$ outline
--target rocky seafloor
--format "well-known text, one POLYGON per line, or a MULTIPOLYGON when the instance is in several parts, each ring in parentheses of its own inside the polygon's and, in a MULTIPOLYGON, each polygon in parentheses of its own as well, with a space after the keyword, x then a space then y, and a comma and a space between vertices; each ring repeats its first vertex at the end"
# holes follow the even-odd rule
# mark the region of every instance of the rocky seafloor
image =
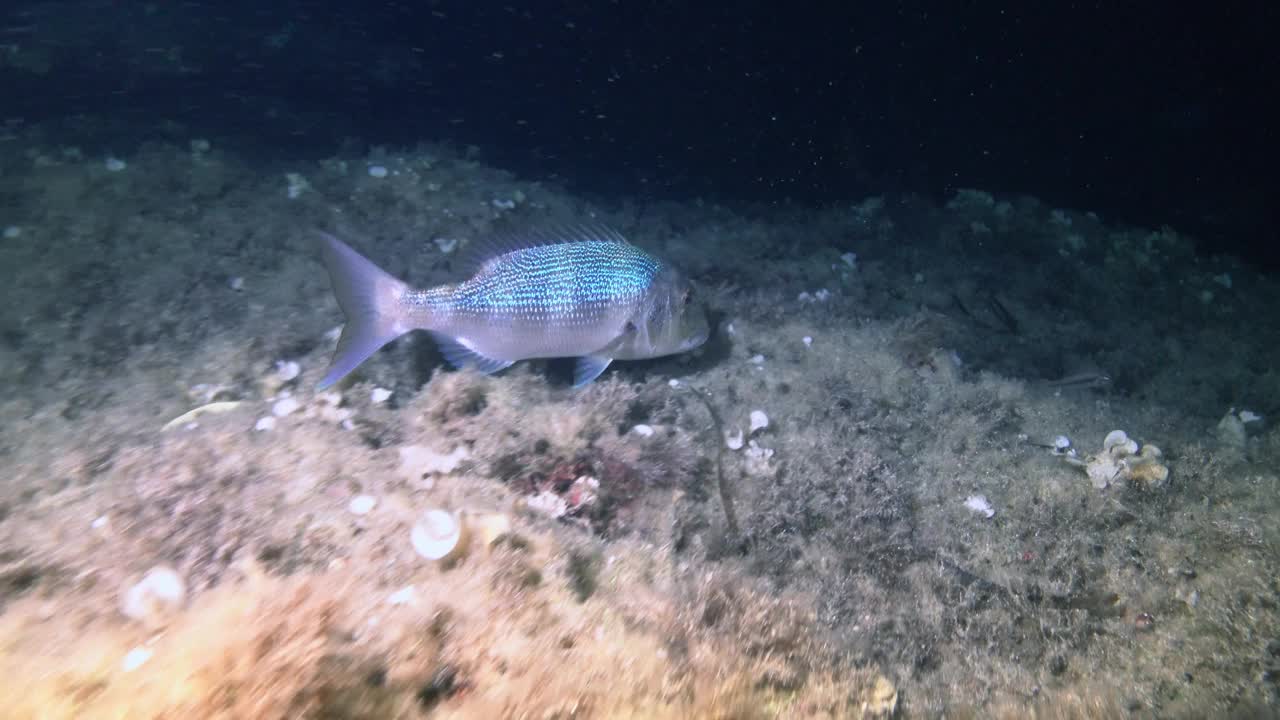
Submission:
POLYGON ((969 189, 940 204, 915 196, 856 198, 837 208, 728 209, 712 203, 585 199, 556 186, 519 179, 449 146, 355 150, 286 165, 225 150, 218 139, 167 139, 115 158, 22 136, 0 146, 0 634, 0 703, 10 717, 1265 717, 1280 703, 1280 466, 1278 282, 1229 257, 1205 256, 1174 229, 1127 228, 1091 214, 969 189), (571 390, 564 362, 524 362, 492 377, 448 368, 426 335, 398 340, 331 392, 315 392, 342 321, 316 250, 314 230, 334 231, 395 275, 424 286, 456 279, 463 250, 496 231, 587 221, 605 223, 685 270, 703 287, 717 325, 711 342, 687 356, 616 365, 588 388, 571 390), (423 558, 413 539, 429 509, 463 527, 442 561, 423 558))

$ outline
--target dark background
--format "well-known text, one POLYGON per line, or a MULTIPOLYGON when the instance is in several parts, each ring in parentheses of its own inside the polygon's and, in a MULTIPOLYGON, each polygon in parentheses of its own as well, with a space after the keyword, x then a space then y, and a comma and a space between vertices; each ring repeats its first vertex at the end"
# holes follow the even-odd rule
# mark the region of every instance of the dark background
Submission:
POLYGON ((607 196, 713 200, 750 210, 764 205, 853 203, 872 193, 917 192, 943 198, 960 186, 1036 196, 1055 206, 1098 211, 1108 221, 1172 227, 1200 238, 1202 252, 1234 252, 1269 268, 1280 268, 1276 179, 1280 13, 1276 3, 896 3, 638 2, 293 2, 145 3, 102 0, 33 3, 8 1, 0 6, 0 115, 8 126, 41 125, 89 147, 114 147, 118 153, 176 120, 196 134, 277 154, 331 154, 345 138, 390 145, 445 141, 479 146, 483 160, 534 178, 555 178, 577 191, 607 196))

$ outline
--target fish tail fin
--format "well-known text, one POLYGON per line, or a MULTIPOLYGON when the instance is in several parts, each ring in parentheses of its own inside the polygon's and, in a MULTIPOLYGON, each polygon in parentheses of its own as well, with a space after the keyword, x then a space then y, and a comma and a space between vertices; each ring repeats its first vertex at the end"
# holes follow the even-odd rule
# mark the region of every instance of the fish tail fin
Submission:
POLYGON ((333 235, 320 232, 322 256, 329 273, 334 293, 346 320, 330 365, 318 388, 322 390, 335 384, 386 344, 415 328, 404 321, 400 300, 409 289, 407 285, 387 273, 333 235))

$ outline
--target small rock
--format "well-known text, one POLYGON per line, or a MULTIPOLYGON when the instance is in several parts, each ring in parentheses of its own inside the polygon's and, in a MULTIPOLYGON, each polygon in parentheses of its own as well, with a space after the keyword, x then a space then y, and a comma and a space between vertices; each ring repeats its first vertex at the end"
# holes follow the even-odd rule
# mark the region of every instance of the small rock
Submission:
POLYGON ((444 665, 434 672, 429 682, 424 685, 415 693, 415 697, 420 707, 425 711, 430 712, 442 701, 457 692, 459 684, 458 672, 452 665, 444 665))
POLYGON ((256 431, 263 432, 274 430, 277 424, 277 419, 273 416, 265 416, 258 419, 254 427, 256 431))
POLYGON ((381 404, 387 401, 393 393, 393 391, 379 387, 375 387, 371 393, 371 402, 375 405, 381 404))
POLYGON ((109 517, 106 515, 102 515, 92 521, 91 526, 92 529, 99 530, 105 529, 109 524, 109 517))
POLYGON ((343 401, 343 396, 338 392, 332 391, 316 394, 315 399, 324 405, 331 408, 337 408, 341 406, 343 401))
POLYGON ((1264 423, 1264 416, 1249 410, 1245 409, 1238 412, 1237 416, 1244 427, 1247 436, 1257 436, 1263 434, 1267 427, 1266 423, 1264 423))
POLYGON ((442 253, 447 254, 454 252, 457 248, 459 243, 457 239, 441 237, 433 239, 434 243, 442 253))
POLYGON ((1063 655, 1059 654, 1053 656, 1050 660, 1049 665, 1049 669, 1052 674, 1056 676, 1061 674, 1066 671, 1068 665, 1066 657, 1063 655))
POLYGON ((105 160, 104 167, 110 172, 121 172, 127 168, 127 163, 119 158, 109 157, 105 160))
POLYGON ((802 339, 802 343, 807 347, 811 347, 813 340, 812 336, 804 336, 802 339))
POLYGON ((765 357, 761 354, 757 354, 752 356, 749 360, 749 362, 755 365, 763 365, 765 361, 765 357))
POLYGON ((884 675, 877 675, 863 696, 861 705, 862 717, 872 718, 879 717, 892 717, 895 713, 898 696, 895 686, 884 675))
POLYGON ((746 461, 745 469, 748 474, 756 476, 768 475, 772 472, 770 462, 775 453, 773 449, 760 446, 755 440, 749 440, 745 452, 746 461))
POLYGON ((427 475, 452 473, 469 457, 469 453, 465 446, 458 446, 451 452, 447 454, 441 454, 423 446, 406 446, 399 449, 401 464, 401 473, 410 479, 420 479, 427 475))
POLYGON ((298 173, 286 173, 287 189, 287 197, 290 199, 297 199, 305 192, 310 189, 310 185, 304 176, 298 173))
POLYGON ((632 428, 632 432, 643 437, 651 437, 655 432, 653 428, 646 424, 638 424, 632 428))
POLYGON ((228 285, 231 290, 239 292, 243 290, 245 282, 243 277, 239 276, 233 276, 228 279, 228 285))
POLYGON ((22 228, 15 226, 9 226, 4 229, 3 234, 3 239, 18 239, 22 234, 22 228))
POLYGON ((525 506, 531 511, 554 519, 562 517, 568 512, 569 508, 567 501, 560 495, 550 490, 546 490, 525 498, 525 506))
POLYGON ((481 513, 473 515, 469 515, 467 519, 468 530, 473 529, 485 547, 491 547, 497 540, 510 534, 512 530, 512 525, 510 517, 504 513, 481 513))
POLYGON ((368 168, 368 176, 375 178, 384 178, 388 175, 388 171, 386 167, 379 165, 373 165, 368 168))

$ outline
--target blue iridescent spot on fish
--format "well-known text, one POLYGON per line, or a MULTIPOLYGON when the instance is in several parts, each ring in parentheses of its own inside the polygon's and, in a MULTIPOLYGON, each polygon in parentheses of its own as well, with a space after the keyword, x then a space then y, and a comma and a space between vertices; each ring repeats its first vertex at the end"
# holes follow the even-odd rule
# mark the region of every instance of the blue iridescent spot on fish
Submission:
POLYGON ((575 357, 574 387, 585 385, 601 374, 612 361, 651 358, 692 350, 705 342, 710 331, 705 309, 695 300, 693 285, 669 264, 626 241, 619 233, 604 229, 576 229, 551 234, 533 235, 505 242, 480 263, 472 276, 462 282, 418 290, 387 274, 336 237, 321 232, 323 255, 339 305, 347 319, 328 372, 319 384, 323 390, 340 380, 385 344, 407 332, 420 329, 431 332, 449 363, 491 374, 526 358, 575 357))

